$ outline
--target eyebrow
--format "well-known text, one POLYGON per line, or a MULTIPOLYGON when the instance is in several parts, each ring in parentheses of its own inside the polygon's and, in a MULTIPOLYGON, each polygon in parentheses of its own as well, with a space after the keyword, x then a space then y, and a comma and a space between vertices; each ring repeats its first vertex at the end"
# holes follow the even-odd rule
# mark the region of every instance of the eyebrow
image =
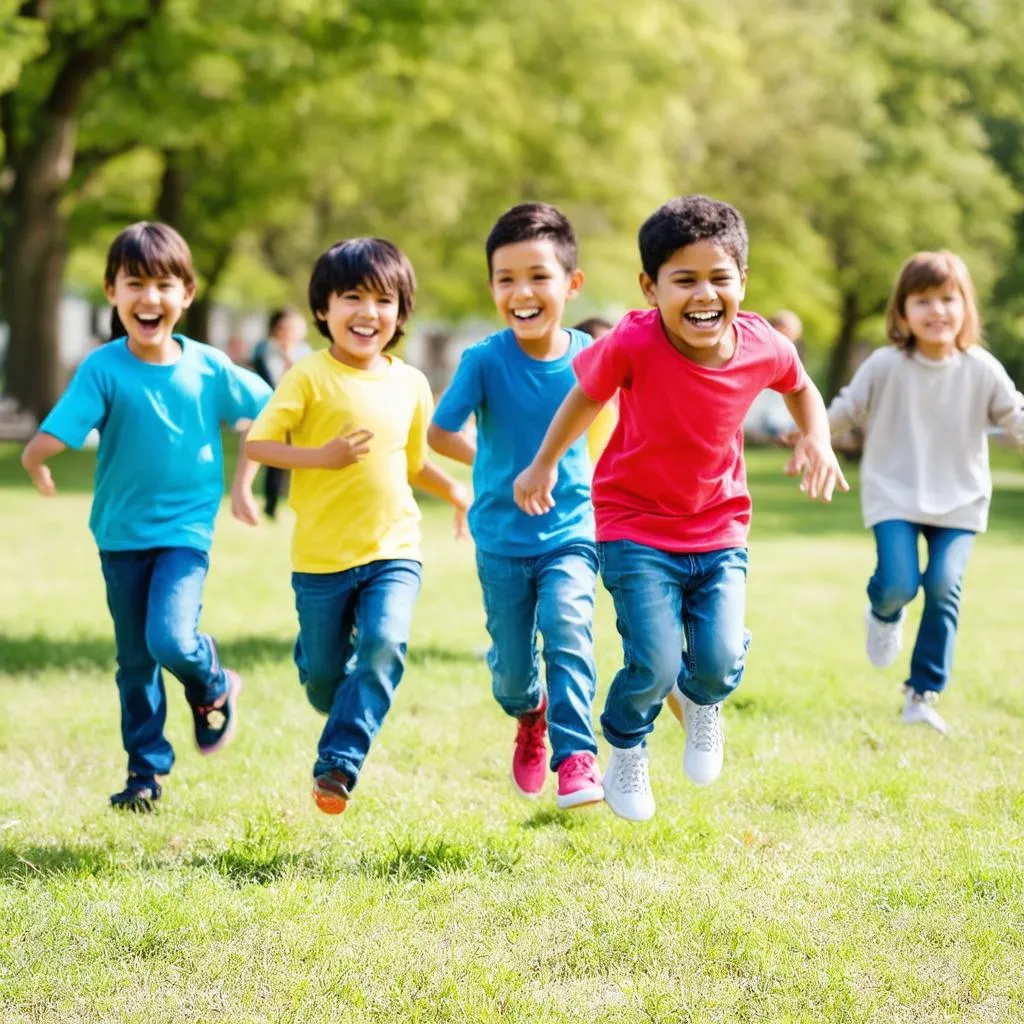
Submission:
MULTIPOLYGON (((730 264, 724 264, 712 268, 710 274, 725 273, 732 273, 735 268, 730 264)), ((694 268, 680 267, 671 269, 670 274, 696 274, 697 272, 694 268)))
MULTIPOLYGON (((531 270, 550 269, 551 264, 542 263, 531 265, 525 269, 531 270)), ((511 273, 513 268, 501 267, 496 267, 494 271, 495 275, 502 273, 511 273)))

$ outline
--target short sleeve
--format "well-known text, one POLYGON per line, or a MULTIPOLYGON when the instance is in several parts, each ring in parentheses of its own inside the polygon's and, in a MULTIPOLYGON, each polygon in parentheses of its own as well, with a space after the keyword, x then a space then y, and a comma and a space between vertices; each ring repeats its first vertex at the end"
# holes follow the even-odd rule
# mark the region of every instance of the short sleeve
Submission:
POLYGON ((417 388, 416 403, 410 425, 409 435, 406 446, 407 464, 407 473, 410 480, 417 476, 427 461, 427 429, 433 410, 433 397, 426 377, 420 371, 415 371, 417 379, 417 388))
POLYGON ((271 394, 271 387, 258 374, 233 364, 221 366, 220 382, 221 388, 220 419, 232 426, 242 420, 252 420, 258 415, 266 404, 271 394))
MULTIPOLYGON (((298 428, 304 417, 307 405, 308 379, 305 373, 298 367, 293 367, 284 376, 278 386, 262 409, 248 433, 248 440, 261 440, 286 441, 289 434, 298 428)), ((268 393, 271 389, 261 381, 268 393)))
POLYGON ((79 449, 93 429, 102 429, 108 410, 108 398, 101 373, 97 368, 97 360, 91 355, 79 367, 65 392, 40 426, 40 431, 52 435, 69 447, 79 449))
POLYGON ((462 429, 470 415, 483 405, 483 396, 482 347, 474 346, 464 352, 451 382, 443 394, 432 420, 440 429, 455 433, 462 429))
POLYGON ((596 402, 607 403, 620 388, 629 388, 631 381, 631 362, 628 342, 629 332, 620 325, 578 353, 572 363, 579 385, 588 398, 596 402))
POLYGON ((804 368, 794 343, 779 332, 770 327, 776 347, 776 357, 775 378, 767 385, 771 389, 784 395, 800 390, 809 384, 810 380, 804 368))

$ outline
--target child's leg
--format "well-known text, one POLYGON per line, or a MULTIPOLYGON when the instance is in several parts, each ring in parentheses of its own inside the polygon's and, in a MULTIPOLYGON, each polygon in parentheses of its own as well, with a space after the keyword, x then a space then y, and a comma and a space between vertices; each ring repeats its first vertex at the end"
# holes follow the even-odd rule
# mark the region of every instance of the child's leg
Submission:
POLYGON ((544 698, 540 680, 540 661, 536 642, 537 620, 537 589, 532 570, 533 560, 493 555, 477 550, 477 564, 486 614, 486 624, 492 643, 487 659, 492 676, 492 689, 495 699, 508 715, 518 718, 539 708, 544 698))
POLYGON ((575 753, 597 753, 593 724, 593 704, 596 688, 596 668, 593 655, 593 619, 597 566, 596 548, 592 544, 581 543, 570 545, 538 560, 536 585, 539 630, 542 636, 548 695, 548 726, 552 747, 551 769, 555 771, 564 759, 575 753))
POLYGON ((186 697, 193 706, 212 705, 224 695, 227 689, 226 673, 219 663, 213 638, 199 632, 198 627, 202 606, 202 594, 210 560, 205 552, 188 548, 166 548, 157 552, 149 593, 149 609, 146 625, 146 643, 153 658, 178 678, 184 686, 186 697))
POLYGON ((294 655, 300 681, 311 705, 322 714, 329 715, 336 693, 346 676, 346 667, 352 652, 352 632, 359 575, 357 569, 342 572, 319 574, 293 572, 292 580, 299 623, 299 634, 296 641, 294 655))
POLYGON ((342 770, 349 779, 348 790, 354 786, 373 739, 379 730, 391 706, 395 691, 402 677, 414 606, 420 587, 421 567, 418 562, 407 560, 383 560, 350 570, 360 581, 355 605, 356 643, 355 664, 336 692, 328 719, 320 739, 314 776, 335 768, 342 770))
POLYGON ((744 626, 748 552, 740 547, 692 555, 698 569, 685 593, 683 614, 687 650, 678 684, 683 694, 696 704, 705 706, 721 702, 737 687, 742 677, 750 635, 744 626))
POLYGON ((875 536, 877 553, 877 566, 867 588, 872 614, 880 621, 889 623, 896 622, 900 617, 903 608, 914 599, 921 582, 918 554, 918 537, 921 526, 901 520, 886 520, 875 525, 873 531, 875 536))
POLYGON ((602 578, 614 601, 618 629, 623 642, 624 666, 616 675, 609 690, 601 723, 605 737, 614 748, 628 748, 642 744, 680 672, 682 663, 682 598, 683 574, 677 560, 678 556, 629 541, 622 540, 599 543, 602 578))
POLYGON ((925 526, 923 530, 928 547, 929 559, 923 578, 925 598, 924 609, 912 657, 908 685, 919 693, 930 691, 940 692, 947 684, 952 668, 963 576, 975 535, 973 531, 925 526))
POLYGON ((147 605, 155 556, 153 551, 127 551, 123 552, 99 552, 106 587, 107 601, 114 624, 117 666, 116 679, 120 697, 122 742, 128 755, 128 771, 130 775, 144 776, 167 775, 174 762, 173 750, 163 733, 167 710, 166 697, 159 664, 151 655, 146 642, 147 605))

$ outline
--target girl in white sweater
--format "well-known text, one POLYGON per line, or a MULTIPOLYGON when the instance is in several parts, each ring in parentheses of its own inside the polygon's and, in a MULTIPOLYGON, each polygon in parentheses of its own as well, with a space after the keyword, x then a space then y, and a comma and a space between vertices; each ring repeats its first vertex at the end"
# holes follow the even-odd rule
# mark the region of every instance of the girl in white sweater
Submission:
POLYGON ((904 723, 925 723, 945 734, 948 727, 934 706, 951 673, 963 574, 975 535, 986 530, 992 488, 986 435, 991 426, 1001 427, 1019 443, 1024 442, 1024 400, 998 360, 980 346, 981 326, 973 285, 965 263, 950 251, 917 253, 903 265, 887 308, 886 327, 891 344, 872 353, 828 408, 833 435, 858 426, 866 433, 860 477, 864 524, 875 532, 878 564, 867 588, 869 603, 865 611, 868 658, 880 669, 893 663, 903 646, 903 622, 907 605, 922 586, 926 600, 905 686, 904 723), (918 536, 925 537, 929 558, 923 573, 919 564, 918 536))

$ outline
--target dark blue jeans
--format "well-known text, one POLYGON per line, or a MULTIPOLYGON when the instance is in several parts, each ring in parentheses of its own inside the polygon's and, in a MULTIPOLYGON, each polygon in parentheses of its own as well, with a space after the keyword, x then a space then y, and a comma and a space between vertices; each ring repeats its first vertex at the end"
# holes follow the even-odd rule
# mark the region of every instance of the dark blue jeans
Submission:
POLYGON ((219 664, 213 638, 198 631, 203 589, 209 565, 208 554, 198 550, 178 547, 127 551, 100 551, 100 559, 106 587, 107 601, 114 623, 117 665, 116 679, 120 696, 122 741, 128 756, 128 772, 143 776, 168 774, 174 762, 173 749, 163 734, 167 708, 161 665, 179 679, 191 704, 213 704, 226 690, 226 676, 219 664))
POLYGON ((570 543, 549 553, 534 557, 508 557, 477 551, 477 563, 492 646, 488 655, 494 697, 506 713, 515 718, 537 708, 542 698, 537 634, 542 637, 548 700, 547 716, 552 747, 551 769, 571 755, 584 752, 597 753, 593 724, 593 704, 596 688, 596 670, 593 653, 593 617, 597 572, 597 555, 593 542, 570 543))
POLYGON ((341 572, 320 574, 293 572, 292 579, 300 630, 295 647, 295 659, 302 685, 312 706, 329 717, 319 740, 314 776, 334 768, 342 769, 354 787, 373 740, 386 717, 403 674, 414 606, 420 588, 421 566, 417 561, 395 559, 376 561, 341 572))
POLYGON ((625 663, 611 684, 601 721, 605 737, 614 747, 627 748, 643 743, 674 683, 695 703, 705 705, 722 701, 734 690, 742 678, 750 635, 744 626, 745 599, 748 558, 746 548, 731 548, 699 553, 673 553, 623 539, 598 544, 603 582, 613 597, 625 663))
POLYGON ((912 601, 920 588, 924 588, 924 608, 912 656, 908 684, 918 692, 941 691, 947 684, 952 668, 963 576, 975 536, 973 531, 924 525, 901 520, 887 520, 874 525, 877 553, 877 566, 867 588, 873 614, 882 621, 895 622, 903 608, 912 601), (920 536, 924 537, 928 552, 928 564, 922 575, 918 549, 920 536))

